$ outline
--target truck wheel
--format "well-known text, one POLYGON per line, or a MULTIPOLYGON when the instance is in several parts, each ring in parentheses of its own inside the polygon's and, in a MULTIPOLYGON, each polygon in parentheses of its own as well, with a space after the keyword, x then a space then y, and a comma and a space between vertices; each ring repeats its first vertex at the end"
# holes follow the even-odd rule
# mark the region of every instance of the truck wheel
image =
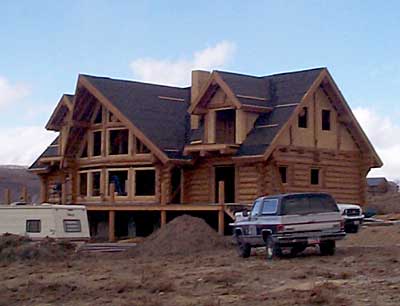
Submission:
POLYGON ((358 225, 354 225, 353 227, 353 231, 351 232, 356 233, 357 233, 359 229, 359 226, 358 225))
POLYGON ((249 244, 245 243, 238 242, 238 252, 239 256, 243 258, 247 258, 250 257, 251 253, 251 248, 249 244))
POLYGON ((335 254, 336 245, 334 240, 327 240, 329 241, 325 241, 321 242, 319 246, 320 250, 320 254, 324 256, 328 255, 330 256, 335 254))
POLYGON ((267 260, 271 260, 279 256, 281 256, 281 251, 280 247, 276 244, 272 236, 269 235, 266 240, 266 258, 267 260))

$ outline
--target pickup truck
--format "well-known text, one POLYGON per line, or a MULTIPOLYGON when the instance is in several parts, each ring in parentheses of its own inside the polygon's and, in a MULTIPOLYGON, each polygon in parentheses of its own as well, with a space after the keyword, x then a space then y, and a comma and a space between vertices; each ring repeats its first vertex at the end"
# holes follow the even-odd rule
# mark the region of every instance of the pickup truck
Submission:
POLYGON ((351 204, 338 204, 338 206, 342 215, 344 219, 345 229, 346 233, 357 233, 364 219, 364 215, 362 209, 359 205, 351 204))
POLYGON ((233 227, 233 236, 238 248, 239 255, 245 258, 250 256, 252 248, 266 246, 267 259, 271 259, 278 256, 282 255, 282 250, 289 248, 292 255, 296 255, 304 250, 309 246, 319 246, 321 255, 332 255, 335 253, 336 241, 345 238, 344 226, 344 222, 335 200, 331 195, 324 193, 296 193, 259 197, 255 201, 249 214, 247 211, 239 213, 242 217, 233 223, 229 224, 233 227))

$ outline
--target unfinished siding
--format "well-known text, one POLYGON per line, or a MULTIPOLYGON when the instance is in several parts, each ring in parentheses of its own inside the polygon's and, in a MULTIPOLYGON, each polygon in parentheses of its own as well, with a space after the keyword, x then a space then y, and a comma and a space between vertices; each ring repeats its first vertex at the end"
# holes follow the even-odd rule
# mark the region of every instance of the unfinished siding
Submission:
POLYGON ((183 199, 184 203, 208 203, 213 202, 212 194, 214 194, 211 190, 211 183, 213 178, 212 173, 212 169, 209 164, 205 163, 200 163, 194 168, 185 168, 183 173, 184 177, 184 192, 183 199))
POLYGON ((318 191, 331 193, 339 203, 362 203, 363 199, 362 195, 363 189, 361 188, 365 181, 364 176, 360 170, 360 156, 355 152, 341 152, 337 153, 333 152, 316 151, 303 149, 296 149, 292 148, 290 149, 278 150, 274 156, 278 163, 287 165, 289 178, 288 183, 284 185, 285 192, 299 192, 318 191), (313 186, 310 182, 310 175, 311 169, 319 169, 319 184, 313 186))
POLYGON ((237 166, 237 171, 236 169, 237 176, 236 201, 240 203, 249 203, 253 202, 256 197, 260 195, 259 182, 260 182, 259 169, 258 164, 254 164, 248 165, 237 166))

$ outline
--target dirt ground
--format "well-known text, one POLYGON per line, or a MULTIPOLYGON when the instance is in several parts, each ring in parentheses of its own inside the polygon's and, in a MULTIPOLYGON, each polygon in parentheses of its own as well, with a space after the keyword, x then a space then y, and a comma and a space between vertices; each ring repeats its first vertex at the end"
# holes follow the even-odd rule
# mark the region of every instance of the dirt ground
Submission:
POLYGON ((312 248, 295 258, 278 259, 271 262, 265 261, 263 249, 256 250, 256 254, 248 259, 238 258, 234 248, 223 248, 200 255, 194 255, 158 257, 135 257, 125 254, 81 255, 77 258, 61 259, 57 261, 25 261, 0 264, 0 305, 122 305, 153 306, 168 305, 173 306, 188 305, 199 306, 236 305, 375 305, 400 305, 400 224, 386 227, 363 228, 358 234, 350 235, 338 244, 336 255, 331 257, 321 257, 312 248))

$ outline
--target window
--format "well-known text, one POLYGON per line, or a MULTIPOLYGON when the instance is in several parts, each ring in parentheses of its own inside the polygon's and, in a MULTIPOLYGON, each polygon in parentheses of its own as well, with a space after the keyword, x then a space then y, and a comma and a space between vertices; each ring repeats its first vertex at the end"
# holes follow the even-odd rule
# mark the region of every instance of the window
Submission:
POLYGON ((301 195, 293 195, 295 196, 291 196, 285 197, 282 201, 282 214, 285 215, 304 215, 310 213, 309 201, 308 200, 305 196, 301 195))
POLYGON ((40 233, 41 231, 41 220, 26 220, 26 232, 29 233, 40 233))
POLYGON ((116 116, 111 112, 108 112, 108 121, 111 122, 120 122, 116 116))
POLYGON ((235 110, 230 109, 226 110, 217 111, 216 114, 215 137, 216 143, 229 144, 234 144, 236 140, 235 137, 235 132, 236 134, 235 128, 236 114, 235 110))
POLYGON ((263 215, 267 215, 276 214, 278 205, 278 199, 265 199, 263 202, 263 206, 261 214, 263 215))
POLYGON ((320 173, 319 169, 318 169, 315 168, 310 170, 310 181, 311 185, 319 185, 319 171, 320 173))
POLYGON ((257 199, 253 205, 253 207, 251 213, 251 217, 255 217, 259 215, 260 213, 262 203, 262 199, 258 199, 258 201, 257 199))
MULTIPOLYGON (((128 171, 126 170, 117 170, 113 171, 109 171, 108 174, 108 186, 109 186, 113 183, 115 187, 115 192, 116 192, 118 196, 127 196, 127 192, 126 188, 128 179, 128 171)), ((109 189, 107 190, 110 190, 110 186, 109 189)))
POLYGON ((100 196, 100 190, 101 172, 91 172, 92 185, 91 196, 97 197, 95 196, 100 196))
POLYGON ((307 128, 308 122, 308 111, 306 107, 304 107, 299 114, 298 119, 298 127, 301 128, 307 128))
POLYGON ((97 124, 102 123, 102 106, 100 106, 96 114, 96 116, 94 120, 94 123, 97 124))
POLYGON ((136 153, 139 154, 143 154, 150 153, 150 151, 140 140, 136 138, 136 153))
POLYGON ((151 196, 155 195, 155 180, 156 182, 155 170, 136 170, 135 173, 135 195, 138 196, 151 196))
POLYGON ((124 154, 128 154, 129 133, 129 129, 121 129, 119 130, 110 130, 109 133, 109 154, 112 155, 124 154))
POLYGON ((93 156, 99 156, 101 155, 102 139, 102 132, 100 131, 95 131, 97 132, 93 132, 93 156))
POLYGON ((87 173, 80 173, 79 176, 79 195, 82 196, 87 196, 87 173))
POLYGON ((322 110, 322 130, 330 131, 329 130, 331 129, 331 125, 330 114, 331 114, 330 110, 322 110))
POLYGON ((81 153, 81 156, 79 157, 84 158, 88 157, 87 143, 85 143, 81 153))
POLYGON ((279 172, 281 180, 282 183, 285 184, 287 183, 287 167, 285 166, 280 166, 279 168, 279 172))
POLYGON ((64 232, 71 233, 75 233, 80 232, 82 231, 81 226, 81 221, 77 219, 78 220, 63 220, 64 232))

